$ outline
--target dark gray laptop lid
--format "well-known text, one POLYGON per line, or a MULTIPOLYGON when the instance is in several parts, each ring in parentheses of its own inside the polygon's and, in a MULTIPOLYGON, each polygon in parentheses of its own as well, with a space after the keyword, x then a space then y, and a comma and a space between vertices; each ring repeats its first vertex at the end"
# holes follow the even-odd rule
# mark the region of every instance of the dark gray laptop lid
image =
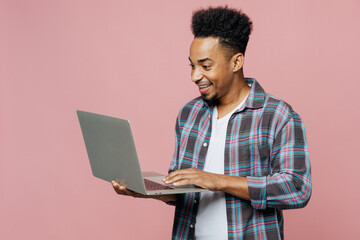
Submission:
POLYGON ((126 185, 130 189, 139 193, 146 194, 140 167, 134 141, 129 122, 128 120, 78 110, 77 112, 91 167, 94 176, 110 182, 114 180, 126 185))

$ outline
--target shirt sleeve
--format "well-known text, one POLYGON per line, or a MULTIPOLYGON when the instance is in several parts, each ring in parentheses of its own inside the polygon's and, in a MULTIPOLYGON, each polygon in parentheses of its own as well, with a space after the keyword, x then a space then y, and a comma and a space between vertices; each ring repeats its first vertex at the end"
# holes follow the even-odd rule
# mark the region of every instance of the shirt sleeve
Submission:
POLYGON ((308 202, 311 195, 311 174, 308 150, 305 131, 303 123, 299 115, 294 112, 292 117, 280 131, 275 138, 270 157, 271 175, 258 177, 250 176, 247 177, 248 186, 252 205, 255 209, 275 208, 282 209, 303 208, 308 202))

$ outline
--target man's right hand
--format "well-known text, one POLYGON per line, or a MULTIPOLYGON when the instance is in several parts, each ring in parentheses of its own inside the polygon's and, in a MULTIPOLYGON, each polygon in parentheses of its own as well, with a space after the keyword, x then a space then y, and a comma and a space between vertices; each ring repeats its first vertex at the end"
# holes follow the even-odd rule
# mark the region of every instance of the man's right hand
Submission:
POLYGON ((173 195, 150 195, 152 196, 140 194, 130 190, 126 188, 126 186, 121 185, 115 181, 111 181, 112 185, 117 194, 129 196, 137 198, 150 198, 163 201, 164 202, 169 202, 176 201, 176 195, 172 194, 173 195))
POLYGON ((126 188, 126 186, 121 185, 115 181, 113 181, 111 182, 114 189, 117 193, 117 194, 131 196, 137 198, 148 198, 148 196, 147 195, 143 195, 130 190, 126 188))

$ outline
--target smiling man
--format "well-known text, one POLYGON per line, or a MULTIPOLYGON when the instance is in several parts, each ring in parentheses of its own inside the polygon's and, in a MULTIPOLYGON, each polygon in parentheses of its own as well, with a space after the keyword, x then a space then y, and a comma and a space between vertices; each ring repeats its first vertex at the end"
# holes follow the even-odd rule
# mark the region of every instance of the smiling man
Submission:
MULTIPOLYGON (((240 11, 223 7, 200 10, 194 13, 192 20, 194 39, 190 47, 191 78, 198 88, 201 96, 184 105, 178 115, 176 123, 176 147, 170 166, 169 175, 163 180, 167 183, 176 185, 193 184, 212 191, 207 192, 182 194, 155 198, 168 202, 176 206, 172 239, 284 239, 282 210, 304 207, 308 203, 311 193, 311 185, 310 166, 303 122, 298 114, 285 102, 266 93, 255 79, 244 77, 243 68, 245 51, 253 25, 248 17, 240 11)), ((116 191, 120 194, 135 196, 132 192, 113 182, 116 191)))

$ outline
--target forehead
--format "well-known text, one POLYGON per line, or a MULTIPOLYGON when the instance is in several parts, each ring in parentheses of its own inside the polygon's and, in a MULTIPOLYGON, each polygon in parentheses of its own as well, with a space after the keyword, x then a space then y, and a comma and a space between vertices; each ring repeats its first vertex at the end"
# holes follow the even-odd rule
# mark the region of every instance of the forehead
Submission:
POLYGON ((190 58, 192 61, 196 61, 200 59, 210 58, 211 59, 217 59, 222 53, 218 47, 219 43, 219 39, 217 38, 212 37, 209 37, 205 38, 194 38, 193 42, 191 43, 190 50, 190 58))

